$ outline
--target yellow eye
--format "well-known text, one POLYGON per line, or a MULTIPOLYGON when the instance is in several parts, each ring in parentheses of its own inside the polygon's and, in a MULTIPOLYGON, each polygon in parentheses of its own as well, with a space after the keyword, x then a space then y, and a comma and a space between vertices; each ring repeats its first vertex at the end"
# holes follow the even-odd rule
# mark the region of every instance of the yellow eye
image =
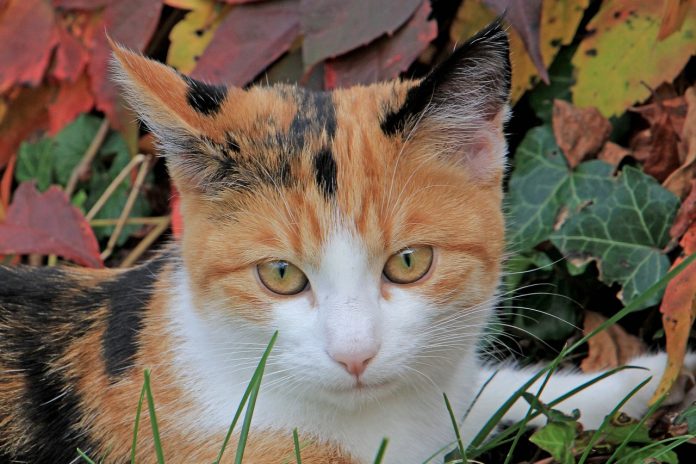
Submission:
POLYGON ((305 289, 308 283, 308 280, 304 273, 296 266, 286 261, 279 260, 262 263, 257 265, 257 269, 260 280, 268 289, 275 293, 283 295, 294 295, 299 293, 305 289))
POLYGON ((433 258, 433 249, 429 246, 417 246, 404 248, 390 257, 386 263, 383 272, 386 278, 390 281, 397 284, 406 284, 415 282, 422 278, 429 270, 432 264, 433 258))

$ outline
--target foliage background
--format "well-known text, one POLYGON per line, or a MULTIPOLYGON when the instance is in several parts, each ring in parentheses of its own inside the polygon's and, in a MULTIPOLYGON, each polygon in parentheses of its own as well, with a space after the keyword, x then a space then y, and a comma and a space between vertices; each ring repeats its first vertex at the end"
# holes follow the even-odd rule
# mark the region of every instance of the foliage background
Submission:
MULTIPOLYGON (((108 75, 110 54, 105 31, 116 41, 162 61, 197 79, 240 86, 255 83, 294 82, 313 89, 330 89, 405 76, 420 77, 462 42, 502 12, 509 27, 513 64, 513 117, 508 126, 512 165, 507 179, 509 256, 499 327, 515 338, 511 352, 529 360, 547 357, 638 297, 682 258, 696 249, 696 59, 696 2, 689 0, 379 0, 0 0, 0 253, 4 262, 52 265, 64 260, 91 267, 132 265, 156 244, 180 232, 176 203, 163 163, 154 157, 152 140, 124 105, 108 75)), ((592 338, 581 366, 587 371, 614 366, 652 345, 666 345, 677 368, 668 373, 665 389, 677 376, 695 312, 696 267, 692 264, 680 277, 607 336, 592 338)))

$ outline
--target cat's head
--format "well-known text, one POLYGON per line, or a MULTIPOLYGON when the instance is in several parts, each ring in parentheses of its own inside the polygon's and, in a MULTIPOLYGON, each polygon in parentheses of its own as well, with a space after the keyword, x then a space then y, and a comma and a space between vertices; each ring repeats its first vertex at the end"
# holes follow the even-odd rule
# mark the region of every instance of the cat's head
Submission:
POLYGON ((422 81, 397 81, 318 93, 288 85, 259 86, 246 89, 211 85, 186 78, 169 67, 116 47, 117 74, 134 109, 155 134, 181 197, 184 225, 183 256, 199 316, 231 339, 241 326, 266 336, 276 329, 281 333, 274 355, 282 369, 305 382, 305 390, 339 402, 425 382, 447 372, 458 359, 472 353, 493 304, 504 246, 501 185, 506 149, 503 131, 510 85, 510 67, 507 38, 498 21, 459 48, 422 81))

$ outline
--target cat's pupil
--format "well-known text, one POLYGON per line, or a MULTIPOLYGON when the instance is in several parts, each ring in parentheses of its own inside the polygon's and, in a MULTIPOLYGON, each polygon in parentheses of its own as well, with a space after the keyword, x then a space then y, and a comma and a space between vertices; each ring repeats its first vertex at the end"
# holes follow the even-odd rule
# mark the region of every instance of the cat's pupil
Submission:
POLYGON ((278 262, 277 266, 278 272, 280 279, 284 279, 286 272, 288 264, 285 262, 278 262))
POLYGON ((408 250, 409 251, 404 251, 402 254, 402 258, 404 263, 406 267, 411 268, 412 266, 412 251, 408 250))

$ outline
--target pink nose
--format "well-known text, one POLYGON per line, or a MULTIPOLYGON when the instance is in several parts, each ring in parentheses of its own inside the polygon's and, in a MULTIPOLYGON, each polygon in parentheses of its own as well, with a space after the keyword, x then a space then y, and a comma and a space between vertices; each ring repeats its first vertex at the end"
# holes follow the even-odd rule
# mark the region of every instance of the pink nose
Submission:
POLYGON ((366 369, 369 363, 377 354, 377 350, 363 350, 359 351, 346 353, 334 353, 330 355, 335 361, 343 366, 348 373, 356 377, 358 377, 362 375, 366 369))

